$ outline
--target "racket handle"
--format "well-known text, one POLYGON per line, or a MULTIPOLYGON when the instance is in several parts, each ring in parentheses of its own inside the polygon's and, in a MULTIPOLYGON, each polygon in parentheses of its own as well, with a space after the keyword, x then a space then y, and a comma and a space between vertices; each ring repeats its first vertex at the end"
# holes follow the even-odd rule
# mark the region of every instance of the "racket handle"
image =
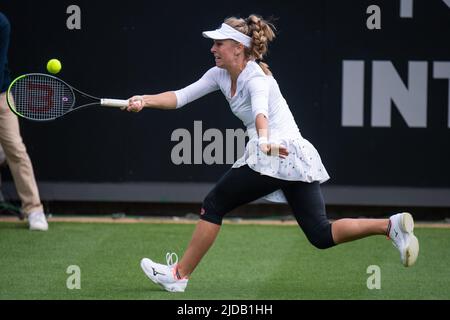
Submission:
POLYGON ((101 104, 102 106, 117 107, 127 107, 129 103, 128 104, 128 100, 110 99, 101 99, 101 104))

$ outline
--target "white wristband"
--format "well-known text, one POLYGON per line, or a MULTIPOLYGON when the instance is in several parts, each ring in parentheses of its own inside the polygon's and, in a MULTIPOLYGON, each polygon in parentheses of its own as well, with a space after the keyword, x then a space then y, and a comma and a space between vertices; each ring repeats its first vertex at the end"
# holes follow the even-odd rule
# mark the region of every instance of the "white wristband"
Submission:
POLYGON ((259 136, 258 143, 259 146, 263 144, 268 144, 268 140, 267 137, 263 136, 261 136, 260 138, 259 136))

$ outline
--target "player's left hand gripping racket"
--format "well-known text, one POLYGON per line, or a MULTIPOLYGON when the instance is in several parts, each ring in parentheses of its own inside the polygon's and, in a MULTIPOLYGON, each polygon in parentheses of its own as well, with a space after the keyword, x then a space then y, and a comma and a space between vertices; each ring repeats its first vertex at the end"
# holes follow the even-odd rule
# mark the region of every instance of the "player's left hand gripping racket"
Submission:
POLYGON ((91 106, 103 106, 124 108, 128 106, 128 100, 106 99, 98 98, 82 92, 56 77, 45 74, 35 73, 20 76, 13 80, 7 91, 7 102, 9 107, 16 115, 30 120, 39 121, 47 121, 54 120, 72 111, 91 106), (88 99, 90 103, 77 105, 76 98, 82 98, 88 99))

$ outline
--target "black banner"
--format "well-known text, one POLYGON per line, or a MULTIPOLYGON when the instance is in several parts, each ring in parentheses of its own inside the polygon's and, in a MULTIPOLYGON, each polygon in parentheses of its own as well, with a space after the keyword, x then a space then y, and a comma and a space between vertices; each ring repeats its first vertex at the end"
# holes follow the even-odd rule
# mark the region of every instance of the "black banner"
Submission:
MULTIPOLYGON (((31 72, 46 72, 46 62, 57 57, 62 63, 62 70, 57 76, 79 89, 97 96, 125 99, 135 94, 150 94, 179 89, 195 81, 215 64, 210 49, 212 41, 201 36, 201 31, 215 29, 228 15, 247 16, 252 13, 276 17, 277 38, 271 46, 267 60, 296 119, 303 136, 314 144, 331 176, 330 185, 359 186, 392 186, 450 188, 450 81, 450 43, 447 38, 450 27, 450 0, 330 1, 182 1, 178 2, 150 1, 3 1, 0 10, 8 16, 13 28, 9 58, 12 77, 31 72)), ((222 164, 206 164, 204 160, 195 165, 193 150, 191 164, 175 164, 171 153, 179 141, 172 141, 172 134, 178 129, 186 129, 191 135, 192 151, 196 142, 204 150, 211 142, 203 136, 208 129, 218 129, 226 140, 226 129, 244 128, 242 123, 233 116, 224 97, 217 91, 177 111, 145 110, 138 114, 98 107, 76 111, 54 122, 36 123, 21 120, 22 132, 39 181, 58 182, 214 182, 229 166, 223 153, 222 164)))

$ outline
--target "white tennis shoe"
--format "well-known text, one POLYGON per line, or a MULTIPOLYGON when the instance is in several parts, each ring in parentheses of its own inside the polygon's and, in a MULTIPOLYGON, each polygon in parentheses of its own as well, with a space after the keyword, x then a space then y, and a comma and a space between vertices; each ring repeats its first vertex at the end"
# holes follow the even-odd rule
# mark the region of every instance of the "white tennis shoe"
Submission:
POLYGON ((418 256, 419 250, 419 243, 417 237, 413 233, 414 225, 414 221, 412 216, 408 213, 400 213, 394 215, 390 217, 390 221, 388 229, 388 237, 393 241, 393 245, 400 251, 401 262, 405 267, 409 267, 413 265, 416 261, 418 256))
POLYGON ((156 284, 160 285, 164 289, 170 292, 184 292, 188 282, 188 278, 184 278, 180 279, 176 276, 176 266, 178 262, 178 256, 174 253, 166 253, 166 259, 167 265, 156 263, 146 257, 141 260, 141 267, 144 272, 147 276, 151 280, 156 284), (173 261, 173 257, 177 258, 173 261))
POLYGON ((47 231, 48 229, 48 224, 44 213, 42 212, 33 212, 28 215, 29 229, 29 230, 42 231, 47 231))

